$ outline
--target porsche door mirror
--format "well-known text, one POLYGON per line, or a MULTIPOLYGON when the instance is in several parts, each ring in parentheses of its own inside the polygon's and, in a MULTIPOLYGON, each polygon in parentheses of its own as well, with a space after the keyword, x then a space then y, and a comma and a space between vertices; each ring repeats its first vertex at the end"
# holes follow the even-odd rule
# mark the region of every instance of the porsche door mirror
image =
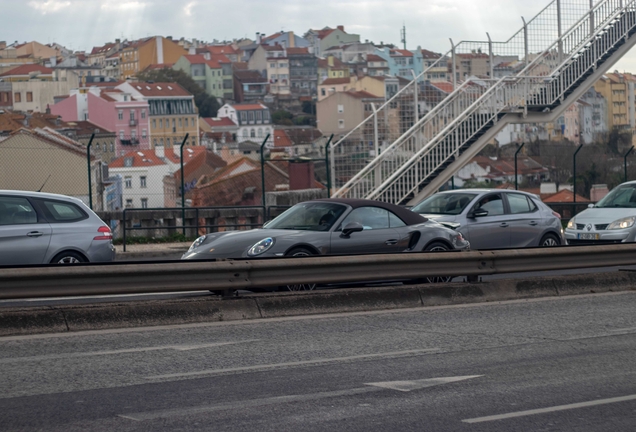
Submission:
POLYGON ((341 236, 346 237, 350 236, 351 233, 363 231, 363 225, 357 222, 350 222, 343 228, 341 236))

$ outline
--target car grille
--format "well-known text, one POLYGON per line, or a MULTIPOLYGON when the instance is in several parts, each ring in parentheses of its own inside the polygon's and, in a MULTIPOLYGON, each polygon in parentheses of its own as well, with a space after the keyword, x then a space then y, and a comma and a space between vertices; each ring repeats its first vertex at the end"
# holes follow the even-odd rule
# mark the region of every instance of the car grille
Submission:
MULTIPOLYGON (((597 231, 606 230, 606 229, 609 224, 598 224, 594 226, 597 231)), ((586 226, 585 224, 578 224, 577 222, 576 226, 577 230, 584 230, 586 226)))

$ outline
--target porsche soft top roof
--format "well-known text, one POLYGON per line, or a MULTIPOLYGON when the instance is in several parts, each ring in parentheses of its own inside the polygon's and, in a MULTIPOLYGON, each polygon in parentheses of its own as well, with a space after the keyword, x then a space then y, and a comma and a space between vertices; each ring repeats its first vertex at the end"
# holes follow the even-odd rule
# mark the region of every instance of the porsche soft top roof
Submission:
POLYGON ((408 225, 414 225, 426 222, 428 219, 406 208, 396 205, 375 200, 359 199, 335 198, 325 198, 321 199, 311 200, 344 204, 352 207, 353 208, 365 207, 369 206, 382 208, 390 211, 397 215, 404 222, 408 225))

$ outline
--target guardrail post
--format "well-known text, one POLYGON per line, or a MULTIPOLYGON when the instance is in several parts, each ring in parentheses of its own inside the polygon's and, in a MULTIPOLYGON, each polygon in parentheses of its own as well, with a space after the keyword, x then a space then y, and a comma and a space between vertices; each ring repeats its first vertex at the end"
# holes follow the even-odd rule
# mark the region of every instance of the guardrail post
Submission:
MULTIPOLYGON (((418 106, 419 102, 418 98, 419 98, 418 92, 419 94, 419 89, 417 76, 414 70, 410 69, 413 77, 414 89, 414 121, 413 125, 417 123, 419 120, 419 108, 418 106)), ((416 137, 418 144, 418 148, 419 146, 419 134, 417 134, 416 137)))
MULTIPOLYGON (((573 203, 576 203, 576 156, 583 146, 583 144, 580 144, 576 151, 574 152, 573 159, 573 203)), ((575 206, 574 211, 576 211, 576 207, 575 206)))
POLYGON ((90 154, 91 146, 95 135, 94 132, 91 136, 87 145, 87 160, 88 182, 88 188, 89 204, 89 208, 93 211, 92 184, 91 161, 91 152, 90 154))
POLYGON ((558 52, 559 64, 561 64, 563 60, 563 52, 562 29, 562 21, 561 17, 562 15, 561 0, 556 0, 557 16, 557 23, 558 45, 558 52))
POLYGON ((486 33, 488 40, 489 59, 490 67, 490 80, 494 79, 494 56, 492 46, 492 41, 490 36, 488 32, 486 32, 486 33))
POLYGON ((325 145, 325 162, 327 182, 327 188, 328 198, 332 197, 331 196, 331 183, 330 162, 329 153, 330 149, 330 145, 335 134, 331 134, 325 145))
POLYGON ((631 147, 624 156, 624 182, 627 182, 627 157, 631 154, 634 149, 634 147, 631 147))
POLYGON ((266 205, 266 198, 265 179, 264 164, 265 166, 264 152, 264 148, 270 136, 270 134, 268 133, 262 143, 260 149, 261 171, 261 175, 262 197, 262 204, 265 209, 266 205))
POLYGON ((189 136, 187 132, 180 146, 180 159, 181 181, 181 196, 182 218, 182 233, 184 237, 186 236, 185 213, 185 197, 184 174, 184 167, 183 152, 183 148, 189 136))
POLYGON ((594 0, 589 0, 589 4, 590 10, 589 14, 590 26, 590 37, 593 33, 594 34, 595 25, 594 14, 594 0))
POLYGON ((521 144, 515 153, 514 158, 515 178, 515 190, 518 190, 518 176, 517 172, 518 172, 517 158, 518 154, 524 146, 525 144, 525 142, 521 144))

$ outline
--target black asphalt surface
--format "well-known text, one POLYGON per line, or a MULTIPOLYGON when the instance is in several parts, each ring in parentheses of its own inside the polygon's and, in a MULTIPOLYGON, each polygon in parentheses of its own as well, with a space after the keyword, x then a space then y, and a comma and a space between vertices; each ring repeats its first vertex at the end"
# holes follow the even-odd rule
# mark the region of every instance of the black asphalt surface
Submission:
POLYGON ((577 431, 632 431, 636 424, 636 293, 623 293, 409 310, 147 328, 0 338, 0 429, 4 431, 183 431, 188 430, 241 431, 577 431))

